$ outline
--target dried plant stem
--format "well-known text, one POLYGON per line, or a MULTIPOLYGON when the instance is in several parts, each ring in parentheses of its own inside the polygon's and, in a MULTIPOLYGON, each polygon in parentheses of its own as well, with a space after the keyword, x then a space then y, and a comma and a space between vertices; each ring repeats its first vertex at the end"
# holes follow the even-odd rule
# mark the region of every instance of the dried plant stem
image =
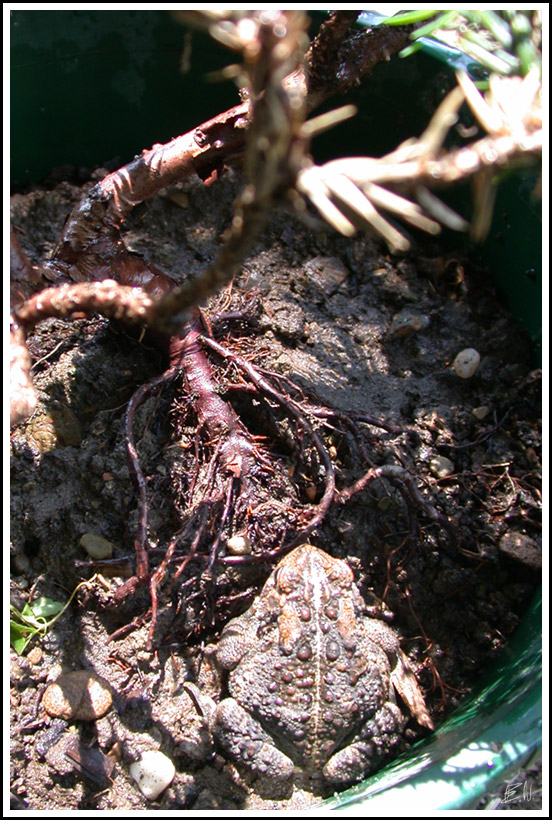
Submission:
POLYGON ((41 320, 52 317, 68 318, 77 313, 89 315, 99 313, 109 318, 125 322, 145 323, 154 303, 154 298, 140 288, 120 284, 112 279, 99 282, 85 282, 72 285, 67 284, 49 288, 31 297, 15 311, 16 320, 28 331, 41 320))
MULTIPOLYGON (((247 140, 253 112, 250 102, 244 102, 216 116, 166 144, 157 144, 142 153, 124 167, 108 175, 94 186, 72 212, 56 246, 49 265, 55 270, 76 279, 92 278, 94 270, 87 272, 82 257, 96 251, 99 236, 105 235, 116 241, 120 225, 135 205, 157 194, 160 190, 196 174, 207 182, 213 181, 221 171, 225 163, 242 154, 247 140)), ((310 47, 303 68, 303 61, 285 66, 289 73, 283 80, 288 93, 306 95, 305 104, 308 111, 312 111, 328 97, 358 83, 359 78, 371 70, 377 62, 384 60, 407 44, 409 27, 386 29, 360 33, 350 30, 359 12, 334 12, 323 25, 317 38, 310 47), (349 64, 354 67, 354 72, 343 70, 349 64), (350 48, 354 49, 355 59, 351 61, 350 48), (339 87, 330 79, 339 77, 339 87), (304 73, 307 77, 307 89, 305 85, 304 73)))
POLYGON ((153 196, 167 186, 186 179, 196 172, 204 179, 211 179, 220 165, 244 148, 249 121, 249 103, 243 103, 215 117, 165 145, 157 144, 145 151, 124 167, 106 176, 90 190, 72 212, 56 246, 50 265, 70 273, 72 266, 78 266, 82 257, 98 239, 101 234, 110 233, 116 237, 121 223, 138 203, 153 196))
POLYGON ((379 62, 385 61, 409 44, 412 26, 390 27, 385 26, 361 30, 353 26, 360 11, 342 10, 331 12, 327 21, 322 25, 307 54, 306 63, 306 71, 308 90, 308 106, 311 111, 330 96, 344 93, 359 83, 360 79, 368 74, 379 62))
MULTIPOLYGON (((251 16, 257 28, 251 40, 242 43, 251 98, 252 123, 245 157, 246 187, 236 203, 234 217, 225 242, 213 264, 199 277, 163 295, 153 295, 142 289, 119 284, 111 279, 101 282, 87 282, 48 289, 26 301, 14 313, 19 330, 19 343, 24 345, 24 335, 40 320, 51 316, 66 317, 79 313, 89 314, 98 312, 110 318, 175 331, 183 325, 180 314, 216 291, 236 274, 254 239, 267 220, 276 196, 294 184, 304 152, 300 134, 305 112, 303 87, 285 82, 286 78, 301 70, 308 41, 305 32, 307 21, 303 12, 281 11, 265 16, 260 12, 251 16)), ((54 255, 53 264, 78 280, 93 278, 96 249, 91 260, 82 255, 90 244, 97 246, 102 232, 110 234, 111 244, 117 248, 118 227, 122 218, 137 201, 173 181, 199 157, 217 155, 216 129, 228 127, 228 118, 222 115, 203 128, 201 140, 198 130, 166 146, 157 146, 98 186, 78 207, 76 216, 70 218, 54 255), (199 145, 205 138, 204 130, 208 135, 208 147, 199 145), (84 273, 78 270, 79 261, 84 263, 84 273)), ((14 355, 20 363, 14 390, 18 390, 30 365, 16 348, 14 355)), ((236 129, 229 131, 235 137, 239 130, 236 124, 248 111, 241 105, 230 117, 236 129)), ((24 411, 25 399, 14 396, 17 406, 13 418, 20 421, 24 411)), ((228 144, 236 146, 236 140, 229 136, 228 144)))

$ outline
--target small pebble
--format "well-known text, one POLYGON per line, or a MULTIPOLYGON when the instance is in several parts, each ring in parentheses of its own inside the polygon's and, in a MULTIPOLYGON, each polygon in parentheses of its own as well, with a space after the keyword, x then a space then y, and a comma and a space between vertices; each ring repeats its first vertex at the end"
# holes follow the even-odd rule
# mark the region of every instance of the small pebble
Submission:
POLYGON ((169 786, 173 779, 175 774, 175 767, 171 760, 163 753, 159 751, 150 750, 143 753, 141 760, 130 765, 130 774, 136 782, 143 795, 149 800, 154 800, 169 786))
POLYGON ((479 420, 483 420, 490 412, 490 407, 485 405, 477 407, 472 410, 472 415, 479 420))
POLYGON ((305 264, 305 269, 309 276, 309 280, 327 296, 333 295, 348 276, 348 272, 346 268, 339 258, 318 256, 311 260, 305 264))
POLYGON ((250 554, 252 550, 251 540, 247 536, 241 535, 235 535, 228 538, 227 545, 228 551, 234 554, 239 555, 250 554))
POLYGON ((108 682, 92 671, 88 670, 81 670, 62 674, 55 682, 49 685, 43 695, 42 702, 45 710, 50 716, 67 720, 95 720, 105 715, 112 705, 112 699, 111 688, 108 682))
POLYGON ((100 560, 110 558, 113 553, 114 544, 100 536, 94 533, 85 533, 81 538, 79 542, 80 546, 87 552, 90 557, 96 560, 100 560))
POLYGON ((388 339, 404 338, 412 334, 428 327, 430 322, 429 318, 425 315, 413 312, 409 310, 405 309, 396 314, 393 319, 387 334, 388 339))
POLYGON ((121 762, 123 755, 123 747, 121 741, 116 741, 112 746, 107 753, 107 756, 113 760, 118 763, 121 762))
POLYGON ((474 375, 480 363, 481 357, 477 350, 471 348, 467 348, 458 353, 453 362, 453 368, 457 376, 463 379, 469 379, 474 375))
POLYGON ((430 468, 432 472, 436 477, 441 478, 447 477, 453 473, 455 468, 453 462, 449 459, 443 456, 437 456, 430 460, 430 468))
POLYGON ((38 646, 34 646, 27 654, 27 659, 32 665, 37 665, 41 662, 43 655, 42 649, 38 646))
POLYGON ((504 534, 499 541, 499 550, 504 554, 535 571, 540 571, 542 568, 542 551, 537 542, 525 534, 513 531, 504 534))

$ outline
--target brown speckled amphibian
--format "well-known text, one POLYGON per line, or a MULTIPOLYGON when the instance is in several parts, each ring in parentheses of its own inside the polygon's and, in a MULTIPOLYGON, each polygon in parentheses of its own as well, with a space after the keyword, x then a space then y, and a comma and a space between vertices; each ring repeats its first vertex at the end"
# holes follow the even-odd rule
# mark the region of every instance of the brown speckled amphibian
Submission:
POLYGON ((211 716, 211 728, 216 744, 225 756, 254 772, 287 782, 297 766, 309 777, 342 786, 360 779, 399 741, 406 719, 395 701, 395 689, 416 719, 423 727, 434 728, 415 677, 392 629, 369 616, 348 564, 309 544, 296 548, 278 564, 251 608, 224 628, 217 651, 218 664, 228 671, 229 696, 220 702, 211 716))

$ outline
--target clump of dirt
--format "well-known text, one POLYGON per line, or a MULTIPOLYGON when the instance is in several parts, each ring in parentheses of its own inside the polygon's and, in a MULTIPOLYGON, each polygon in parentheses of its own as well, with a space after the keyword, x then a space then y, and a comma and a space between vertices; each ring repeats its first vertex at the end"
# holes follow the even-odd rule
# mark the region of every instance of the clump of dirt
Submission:
MULTIPOLYGON (((454 527, 455 538, 394 480, 376 480, 331 510, 310 540, 350 564, 363 594, 398 630, 436 724, 465 696, 514 631, 540 576, 540 379, 532 364, 531 344, 499 302, 490 277, 461 256, 424 241, 408 257, 393 257, 364 234, 347 241, 324 229, 314 231, 283 210, 276 213, 231 289, 213 301, 214 337, 265 373, 279 374, 282 391, 333 412, 313 422, 332 460, 338 492, 352 485, 370 465, 397 465, 412 476, 423 495, 454 527), (482 359, 473 377, 461 380, 452 368, 456 355, 465 348, 476 348, 482 359), (344 412, 356 424, 344 427, 344 412)), ((133 571, 139 513, 137 495, 128 473, 124 412, 135 389, 166 369, 163 355, 153 344, 101 319, 68 322, 50 320, 40 325, 29 340, 40 401, 34 417, 12 431, 11 536, 12 602, 19 608, 41 596, 65 602, 77 584, 100 570, 102 579, 81 590, 69 609, 25 657, 11 656, 12 793, 15 809, 141 809, 150 806, 129 776, 128 765, 147 749, 160 748, 176 763, 176 779, 153 805, 161 810, 302 807, 315 798, 297 790, 290 801, 263 803, 234 767, 213 754, 203 718, 183 683, 195 680, 217 698, 221 687, 209 649, 227 621, 247 609, 272 569, 270 560, 218 563, 206 574, 206 558, 184 565, 178 581, 162 590, 153 650, 149 651, 148 593, 143 589, 114 606, 113 594, 133 571), (114 709, 98 721, 73 725, 46 715, 39 702, 45 686, 63 670, 89 668, 108 680, 115 694, 114 709), (114 544, 113 558, 92 567, 79 542, 89 532, 114 544), (109 780, 86 759, 93 749, 117 761, 109 780), (78 765, 62 751, 75 733, 84 763, 78 765)), ((197 438, 192 399, 175 380, 138 406, 133 427, 148 491, 150 562, 158 567, 173 534, 181 527, 197 438)), ((124 230, 126 246, 177 280, 198 274, 213 258, 229 219, 238 184, 230 174, 212 189, 192 184, 137 207, 124 230)), ((235 366, 210 351, 213 369, 244 425, 281 462, 280 498, 273 499, 274 532, 285 533, 286 519, 278 520, 278 504, 306 509, 321 498, 324 470, 307 451, 300 453, 286 414, 269 400, 230 387, 245 382, 235 366)), ((56 188, 13 197, 12 216, 23 249, 38 263, 52 250, 67 213, 83 192, 67 182, 56 188)), ((182 549, 165 571, 169 582, 186 558, 182 549)), ((418 731, 410 726, 404 743, 415 741, 418 731)), ((261 531, 252 552, 263 551, 261 531)))

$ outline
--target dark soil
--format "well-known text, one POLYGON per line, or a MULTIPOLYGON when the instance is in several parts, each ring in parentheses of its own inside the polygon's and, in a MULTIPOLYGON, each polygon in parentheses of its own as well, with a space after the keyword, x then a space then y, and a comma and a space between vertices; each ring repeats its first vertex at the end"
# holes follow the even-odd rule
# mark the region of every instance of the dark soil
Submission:
MULTIPOLYGON (((253 304, 250 315, 215 326, 215 337, 257 365, 290 378, 315 403, 355 414, 367 414, 401 428, 400 434, 362 423, 368 455, 375 465, 399 464, 412 474, 426 499, 454 524, 456 540, 420 508, 407 504, 398 486, 378 480, 344 504, 334 507, 311 541, 350 563, 362 593, 391 620, 413 665, 436 725, 464 698, 516 628, 540 575, 535 565, 540 551, 540 379, 533 367, 529 341, 498 301, 489 273, 425 240, 407 257, 391 257, 380 244, 363 235, 347 241, 326 230, 312 231, 284 211, 275 214, 227 299, 226 315, 253 304), (451 367, 457 352, 477 348, 482 362, 473 378, 460 380, 451 367), (449 458, 453 471, 437 475, 436 457, 449 458)), ((149 600, 144 589, 115 606, 112 597, 133 565, 137 523, 137 497, 127 466, 123 423, 126 405, 136 388, 166 368, 163 355, 147 337, 143 341, 102 319, 43 322, 29 340, 40 404, 32 419, 12 431, 11 601, 18 607, 41 596, 66 601, 77 584, 95 573, 78 541, 88 532, 114 542, 119 575, 102 568, 103 580, 82 591, 49 633, 30 644, 26 656, 11 655, 11 787, 14 807, 29 810, 286 808, 307 806, 313 797, 297 790, 290 801, 262 801, 234 767, 213 754, 184 681, 195 681, 216 698, 221 688, 208 652, 227 620, 247 609, 272 568, 269 561, 217 566, 206 576, 205 559, 190 563, 169 595, 162 595, 154 651, 147 651, 149 600), (115 693, 114 709, 95 723, 69 725, 47 717, 39 702, 44 687, 64 669, 91 668, 110 681, 115 693), (128 765, 147 748, 160 748, 176 763, 177 777, 155 804, 147 803, 128 774, 128 765), (110 784, 55 757, 51 750, 71 732, 77 732, 86 748, 113 753, 117 761, 110 784), (108 637, 136 619, 136 626, 108 644, 108 637)), ((177 280, 199 273, 214 255, 230 216, 236 188, 231 175, 209 189, 195 184, 137 207, 124 231, 126 245, 177 280)), ((133 428, 148 485, 151 562, 155 566, 181 521, 181 492, 186 480, 188 444, 195 434, 193 407, 177 381, 139 406, 133 428)), ((299 460, 285 415, 266 402, 226 391, 241 419, 293 481, 282 481, 280 502, 307 510, 321 492, 315 464, 308 476, 293 471, 299 460)), ((47 257, 80 190, 65 182, 53 190, 14 196, 11 216, 23 248, 35 263, 47 257)), ((364 473, 354 436, 315 423, 334 462, 339 489, 364 473)), ((212 364, 222 384, 237 380, 237 373, 212 354, 212 364)), ((410 726, 405 743, 417 739, 416 725, 410 726)), ((254 554, 264 549, 260 540, 252 544, 254 554)))

